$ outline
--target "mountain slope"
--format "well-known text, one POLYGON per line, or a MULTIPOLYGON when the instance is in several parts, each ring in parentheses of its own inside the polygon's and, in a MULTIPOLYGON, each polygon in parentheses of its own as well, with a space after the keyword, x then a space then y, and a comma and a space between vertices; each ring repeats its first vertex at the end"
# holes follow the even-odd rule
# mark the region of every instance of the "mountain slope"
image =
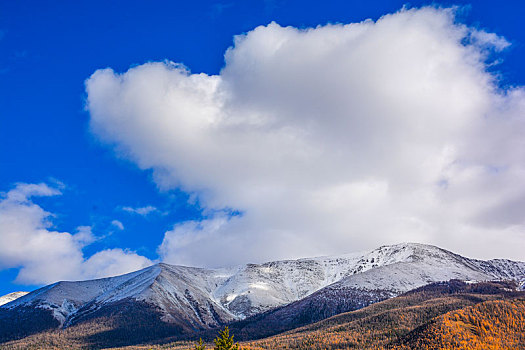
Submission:
MULTIPOLYGON (((56 321, 41 322, 41 330, 50 329, 50 325, 56 327, 56 323, 63 327, 67 327, 98 318, 109 318, 120 327, 129 326, 128 315, 132 314, 133 308, 137 309, 142 318, 159 323, 169 324, 171 330, 176 333, 190 333, 200 329, 220 326, 237 318, 233 314, 209 297, 212 291, 224 277, 216 277, 216 271, 185 267, 158 264, 127 275, 97 280, 77 282, 60 282, 40 289, 8 304, 4 305, 0 312, 0 338, 6 329, 19 328, 23 329, 26 318, 20 319, 20 324, 11 321, 15 314, 30 314, 32 310, 41 318, 48 312, 56 321), (3 325, 2 321, 9 322, 10 326, 3 325)), ((41 331, 37 328, 33 331, 41 331)))
MULTIPOLYGON (((470 283, 454 280, 454 281, 434 283, 414 290, 397 297, 374 304, 359 310, 340 314, 327 319, 268 338, 244 344, 248 349, 344 349, 348 348, 365 349, 424 349, 425 340, 441 338, 436 332, 436 320, 450 312, 453 316, 462 309, 474 306, 482 308, 483 304, 498 300, 507 301, 511 303, 523 303, 525 292, 516 290, 518 284, 507 282, 492 282, 470 283)), ((427 349, 444 349, 461 347, 440 346, 440 343, 432 343, 427 349)))
POLYGON ((249 264, 229 269, 207 269, 159 264, 123 276, 80 282, 60 282, 42 288, 0 307, 0 339, 12 339, 14 329, 19 329, 16 338, 55 327, 66 328, 99 320, 108 324, 109 330, 121 332, 126 340, 125 327, 147 325, 150 333, 154 330, 166 329, 165 333, 178 337, 190 337, 197 332, 217 327, 231 322, 242 321, 231 325, 248 337, 257 337, 311 323, 338 313, 360 308, 432 282, 454 279, 479 281, 505 279, 512 279, 522 283, 525 279, 525 263, 502 260, 485 261, 469 259, 436 247, 421 244, 406 243, 390 246, 384 246, 369 252, 327 257, 249 264), (26 326, 32 314, 41 321, 30 327, 26 326))
POLYGON ((489 301, 459 310, 449 312, 432 320, 426 324, 416 329, 405 336, 399 349, 450 349, 463 348, 484 350, 491 349, 525 349, 525 299, 517 300, 503 300, 489 301))
MULTIPOLYGON (((469 307, 499 300, 515 303, 525 300, 525 292, 516 290, 517 285, 512 282, 494 282, 468 283, 456 281, 434 283, 358 310, 337 315, 319 322, 268 338, 256 341, 241 343, 243 349, 344 349, 348 348, 363 349, 420 349, 419 344, 411 343, 417 339, 424 339, 425 335, 435 336, 436 334, 423 332, 441 317, 454 310, 465 310, 469 307)), ((112 324, 103 322, 99 319, 60 330, 52 330, 27 337, 21 340, 2 343, 2 349, 11 350, 34 348, 57 349, 96 349, 119 346, 123 350, 178 349, 185 350, 193 347, 194 342, 177 341, 171 344, 169 329, 146 328, 142 323, 137 323, 122 333, 115 332, 112 324), (115 338, 123 340, 127 337, 134 340, 137 334, 146 331, 150 336, 141 342, 152 341, 142 345, 128 345, 140 342, 127 340, 115 343, 115 338)), ((502 320, 506 333, 497 332, 493 334, 506 342, 524 334, 512 330, 516 324, 502 320)), ((477 323, 468 321, 467 316, 467 330, 477 323)), ((499 322, 499 316, 489 322, 499 322)), ((217 330, 213 330, 213 337, 217 334, 217 330)), ((134 307, 135 312, 132 316, 139 314, 134 307)), ((237 333, 233 332, 238 341, 237 333)), ((468 311, 467 315, 474 314, 468 311)))

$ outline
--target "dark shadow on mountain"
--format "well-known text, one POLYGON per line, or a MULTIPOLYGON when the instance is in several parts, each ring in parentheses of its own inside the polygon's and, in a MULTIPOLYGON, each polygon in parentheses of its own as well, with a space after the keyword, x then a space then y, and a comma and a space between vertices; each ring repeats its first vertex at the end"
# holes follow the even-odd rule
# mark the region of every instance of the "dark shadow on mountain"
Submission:
POLYGON ((114 303, 114 304, 92 312, 80 318, 75 320, 71 328, 78 329, 80 334, 84 333, 82 329, 91 329, 92 333, 94 328, 99 327, 103 330, 82 337, 82 342, 95 346, 102 345, 115 347, 141 344, 160 339, 169 338, 177 339, 194 332, 199 329, 188 329, 188 327, 179 323, 176 319, 171 322, 166 322, 162 321, 162 313, 154 306, 145 302, 124 300, 114 303))
POLYGON ((10 340, 20 339, 31 335, 50 330, 56 329, 61 324, 54 318, 51 310, 26 306, 28 307, 20 307, 16 309, 12 309, 0 308, 0 343, 10 340))

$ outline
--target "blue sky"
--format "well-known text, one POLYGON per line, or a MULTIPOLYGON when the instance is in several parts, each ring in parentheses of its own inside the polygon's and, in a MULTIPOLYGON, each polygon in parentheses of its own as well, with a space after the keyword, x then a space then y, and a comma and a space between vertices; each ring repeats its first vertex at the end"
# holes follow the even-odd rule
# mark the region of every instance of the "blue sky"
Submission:
MULTIPOLYGON (((154 261, 159 259, 158 248, 166 234, 178 223, 194 223, 193 234, 214 229, 217 217, 227 221, 250 210, 250 204, 236 206, 219 196, 203 200, 207 192, 222 193, 222 187, 207 180, 197 184, 171 176, 175 182, 163 187, 153 173, 155 166, 141 165, 140 156, 128 155, 137 151, 116 151, 112 144, 121 142, 115 135, 104 138, 103 133, 90 130, 90 111, 85 109, 87 96, 85 82, 96 70, 109 67, 119 74, 148 62, 171 61, 184 64, 193 73, 219 74, 224 65, 224 53, 233 43, 233 37, 274 21, 280 25, 304 28, 327 24, 360 22, 369 18, 376 20, 383 15, 399 11, 406 1, 274 1, 195 1, 189 2, 147 1, 5 1, 0 3, 0 191, 7 192, 18 183, 38 184, 43 183, 60 190, 61 195, 33 197, 31 201, 53 215, 49 218, 52 230, 74 233, 79 226, 90 226, 95 239, 81 247, 86 258, 102 250, 123 248, 154 261), (130 208, 144 208, 149 206, 156 208, 145 215, 134 213, 130 208), (124 226, 121 230, 115 219, 124 226)), ((522 85, 525 80, 525 34, 521 18, 524 8, 520 1, 501 1, 496 6, 490 1, 448 1, 437 3, 445 7, 461 5, 456 21, 503 36, 512 45, 497 54, 498 64, 485 66, 486 70, 500 78, 498 85, 503 88, 522 85)), ((25 264, 0 257, 0 294, 39 286, 30 279, 14 281, 25 264)), ((361 240, 359 244, 342 249, 326 246, 319 249, 297 248, 290 257, 313 253, 339 253, 383 244, 378 237, 375 241, 361 240)), ((253 260, 281 257, 285 248, 273 250, 269 245, 271 253, 254 256, 253 260)), ((203 258, 203 265, 229 264, 237 260, 216 260, 203 258)), ((482 257, 491 257, 487 249, 480 247, 467 252, 482 257)), ((433 3, 412 0, 407 6, 416 8, 433 3)), ((0 227, 0 244, 9 246, 10 242, 0 227)), ((420 237, 422 241, 445 244, 429 235, 420 237)), ((384 243, 413 237, 385 236, 384 243)), ((512 220, 498 229, 521 227, 512 220)), ((287 223, 281 227, 284 236, 294 235, 283 229, 293 224, 287 223)), ((168 255, 173 262, 192 262, 168 255)), ((250 224, 234 229, 250 231, 250 224)), ((251 260, 248 255, 239 257, 239 261, 251 260)), ((258 234, 253 242, 265 241, 258 234)), ((450 247, 458 249, 462 245, 450 243, 450 247)), ((208 246, 205 255, 215 254, 208 246)), ((244 203, 243 197, 231 203, 244 203)), ((499 224, 504 215, 492 221, 499 224)), ((288 244, 298 246, 294 239, 288 244)), ((323 222, 319 227, 331 227, 323 222)), ((519 240, 524 236, 518 231, 519 240)), ((358 234, 366 232, 366 226, 358 234)))

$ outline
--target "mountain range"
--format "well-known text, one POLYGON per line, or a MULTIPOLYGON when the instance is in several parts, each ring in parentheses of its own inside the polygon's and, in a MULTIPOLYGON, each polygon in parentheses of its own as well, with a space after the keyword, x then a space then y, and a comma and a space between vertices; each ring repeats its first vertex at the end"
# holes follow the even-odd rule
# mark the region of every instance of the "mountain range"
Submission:
MULTIPOLYGON (((355 310, 435 282, 452 280, 477 281, 512 280, 522 290, 525 283, 525 263, 500 259, 486 261, 467 258, 434 246, 414 243, 405 243, 389 246, 383 246, 368 252, 333 256, 269 262, 261 264, 248 264, 231 268, 209 269, 172 265, 160 263, 126 275, 87 281, 54 283, 17 298, 0 306, 0 343, 45 331, 90 325, 107 325, 98 337, 111 337, 118 344, 149 340, 160 337, 191 338, 227 324, 231 325, 241 339, 252 339, 267 336, 321 320, 340 313, 355 310), (129 328, 136 329, 130 334, 129 328)), ((97 342, 96 334, 90 341, 97 342)))

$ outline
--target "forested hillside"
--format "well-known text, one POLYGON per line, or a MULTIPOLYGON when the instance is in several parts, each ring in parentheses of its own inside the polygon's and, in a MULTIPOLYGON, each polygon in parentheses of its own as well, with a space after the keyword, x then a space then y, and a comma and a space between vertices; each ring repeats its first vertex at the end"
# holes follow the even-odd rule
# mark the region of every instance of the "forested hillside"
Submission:
MULTIPOLYGON (((458 281, 451 281, 446 283, 438 283, 423 287, 398 297, 381 302, 359 310, 338 315, 323 321, 269 338, 248 343, 251 349, 421 349, 428 345, 428 349, 442 348, 438 344, 447 344, 456 337, 455 332, 462 332, 478 325, 476 318, 480 317, 479 325, 489 329, 492 321, 499 325, 492 335, 494 344, 519 343, 523 344, 523 339, 516 341, 520 328, 523 334, 523 316, 516 318, 512 316, 522 310, 523 300, 514 298, 525 298, 525 293, 512 291, 514 286, 502 282, 470 284, 458 281), (491 303, 502 306, 491 315, 489 310, 494 307, 491 303), (442 333, 437 341, 431 342, 434 332, 442 333), (460 321, 450 321, 468 319, 472 326, 460 321), (484 316, 482 310, 491 316, 484 316), (441 316, 445 321, 439 322, 441 316), (481 310, 476 312, 469 310, 481 310), (502 330, 508 330, 509 334, 502 330)), ((478 344, 483 344, 483 336, 478 336, 478 344)), ((461 339, 468 339, 466 332, 461 339)), ((475 347, 472 349, 482 349, 482 347, 475 347)))
POLYGON ((415 330, 406 336, 404 346, 399 347, 405 349, 454 349, 458 348, 472 350, 509 349, 525 349, 525 298, 517 300, 500 300, 484 302, 473 306, 451 312, 436 318, 424 326, 415 330))

